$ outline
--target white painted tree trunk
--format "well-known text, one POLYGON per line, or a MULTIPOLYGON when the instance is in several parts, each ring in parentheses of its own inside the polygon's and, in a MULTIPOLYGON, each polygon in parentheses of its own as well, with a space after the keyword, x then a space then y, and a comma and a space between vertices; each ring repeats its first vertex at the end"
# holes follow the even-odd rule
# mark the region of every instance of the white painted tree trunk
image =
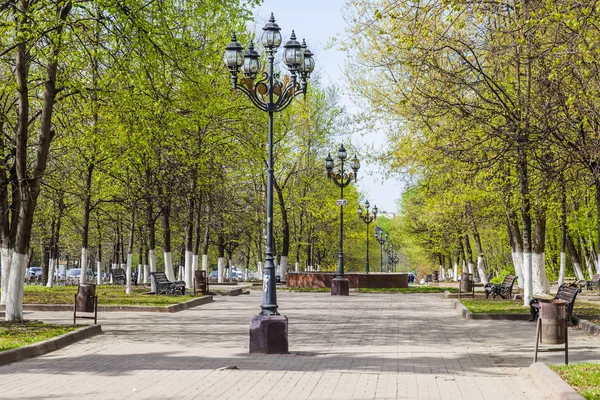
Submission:
POLYGON ((131 294, 132 276, 132 259, 133 255, 130 253, 127 254, 126 271, 126 294, 131 294))
POLYGON ((138 264, 137 271, 137 283, 138 285, 142 283, 142 264, 138 264))
POLYGON ((596 273, 600 274, 600 252, 597 257, 595 265, 596 267, 596 273))
POLYGON ((590 257, 584 257, 586 265, 587 273, 588 273, 588 277, 591 279, 593 275, 592 264, 590 257))
POLYGON ((474 268, 474 264, 472 262, 468 262, 467 265, 468 269, 468 273, 471 273, 472 275, 474 268))
POLYGON ((288 262, 288 257, 286 256, 282 256, 280 259, 280 273, 281 281, 284 282, 286 281, 287 270, 288 262))
POLYGON ((177 267, 177 280, 180 281, 184 280, 183 271, 184 273, 182 264, 177 267))
POLYGON ((477 268, 481 283, 486 284, 488 283, 487 275, 486 275, 484 258, 482 256, 478 255, 477 262, 477 268))
POLYGON ((100 261, 96 261, 96 271, 97 285, 101 285, 102 283, 102 266, 100 261))
POLYGON ((566 252, 561 252, 560 255, 560 266, 558 280, 558 286, 562 286, 560 285, 564 284, 566 267, 566 252))
POLYGON ((439 268, 440 268, 439 276, 438 280, 440 281, 444 281, 445 279, 445 271, 443 265, 440 264, 439 268))
POLYGON ((218 283, 220 283, 224 282, 224 277, 225 261, 224 257, 219 257, 218 260, 218 283))
POLYGON ((79 280, 80 283, 86 283, 87 281, 87 259, 88 249, 82 247, 81 249, 81 253, 80 268, 81 272, 79 280))
POLYGON ((171 252, 164 252, 163 255, 164 255, 164 259, 165 273, 169 281, 176 281, 172 262, 172 256, 171 252))
POLYGON ((458 262, 455 260, 453 264, 453 281, 456 282, 458 281, 458 262))
POLYGON ((0 261, 2 270, 1 285, 1 291, 0 304, 5 305, 8 291, 8 284, 11 268, 13 249, 6 247, 2 247, 0 250, 0 261))
POLYGON ((533 288, 532 275, 532 253, 523 252, 523 263, 524 285, 524 293, 523 297, 524 305, 528 306, 530 301, 532 297, 533 288))
POLYGON ((53 287, 54 280, 55 266, 55 260, 51 258, 49 259, 48 278, 47 282, 45 286, 49 288, 53 287))
POLYGON ((11 259, 10 270, 8 277, 5 317, 5 321, 23 321, 23 304, 24 276, 28 261, 28 255, 13 252, 11 259))
POLYGON ((533 294, 549 294, 550 289, 545 267, 545 257, 544 253, 539 254, 537 253, 532 253, 532 282, 533 294))
POLYGON ((148 284, 149 280, 149 266, 148 264, 144 264, 143 269, 143 282, 144 284, 148 284))
POLYGON ((581 268, 581 266, 579 263, 573 262, 573 268, 578 280, 585 280, 585 278, 581 268))
POLYGON ((197 254, 193 254, 192 259, 192 270, 195 271, 199 270, 199 257, 197 254))
POLYGON ((208 269, 208 256, 207 254, 203 254, 202 257, 202 269, 203 271, 207 271, 208 269))
POLYGON ((295 272, 299 272, 299 262, 295 262, 295 272))
POLYGON ((226 272, 226 276, 228 280, 231 280, 233 276, 232 272, 233 268, 233 263, 231 259, 228 259, 228 262, 226 272))
POLYGON ((193 288, 193 256, 192 251, 186 250, 185 253, 185 276, 186 288, 191 289, 193 288))
MULTIPOLYGON (((154 249, 150 249, 152 250, 149 250, 149 255, 148 259, 149 263, 149 273, 156 272, 156 254, 154 249)), ((156 286, 154 280, 153 280, 149 278, 151 283, 151 291, 155 293, 156 293, 156 286)))
POLYGON ((246 266, 244 273, 244 281, 248 281, 248 275, 249 271, 247 267, 246 266))
POLYGON ((523 289, 524 287, 525 281, 523 271, 523 253, 521 252, 512 252, 512 256, 513 264, 515 270, 515 274, 516 274, 518 278, 517 283, 519 288, 523 289))
POLYGON ((262 263, 260 260, 257 264, 257 270, 258 280, 261 280, 261 282, 263 278, 262 263))

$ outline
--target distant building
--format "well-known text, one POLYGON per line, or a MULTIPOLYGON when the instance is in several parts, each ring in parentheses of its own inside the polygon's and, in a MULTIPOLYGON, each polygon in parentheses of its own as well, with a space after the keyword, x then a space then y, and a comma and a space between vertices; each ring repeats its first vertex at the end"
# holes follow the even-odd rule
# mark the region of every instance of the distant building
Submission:
POLYGON ((396 213, 388 212, 383 210, 378 213, 378 217, 384 217, 388 219, 392 219, 396 217, 397 214, 396 213))

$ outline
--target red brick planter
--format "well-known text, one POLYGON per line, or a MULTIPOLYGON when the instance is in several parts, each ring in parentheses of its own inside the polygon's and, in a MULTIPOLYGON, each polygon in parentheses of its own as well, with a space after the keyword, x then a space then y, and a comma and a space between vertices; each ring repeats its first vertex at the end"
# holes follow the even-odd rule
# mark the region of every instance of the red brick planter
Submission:
MULTIPOLYGON (((350 281, 350 288, 404 288, 408 287, 408 274, 404 273, 347 273, 343 276, 350 281)), ((286 286, 292 288, 331 288, 331 282, 336 275, 335 273, 323 272, 306 272, 302 273, 292 272, 288 272, 286 276, 286 286)))

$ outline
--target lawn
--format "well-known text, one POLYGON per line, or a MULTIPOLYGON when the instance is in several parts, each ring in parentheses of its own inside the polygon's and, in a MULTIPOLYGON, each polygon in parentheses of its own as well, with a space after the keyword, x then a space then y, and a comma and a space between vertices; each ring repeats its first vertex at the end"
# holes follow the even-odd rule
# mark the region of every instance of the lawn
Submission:
MULTIPOLYGON (((473 313, 517 314, 529 314, 529 306, 523 306, 523 300, 466 300, 460 299, 462 304, 473 313)), ((600 324, 600 306, 591 303, 575 301, 574 316, 587 320, 593 323, 600 324)))
POLYGON ((594 363, 577 363, 579 364, 574 364, 559 366, 549 366, 555 372, 567 383, 572 387, 581 395, 587 399, 600 399, 600 364, 594 363))
MULTIPOLYGON (((128 305, 151 306, 166 306, 190 300, 196 297, 192 295, 177 296, 157 295, 151 295, 143 294, 149 292, 148 288, 141 286, 133 286, 132 291, 129 295, 125 293, 125 287, 120 285, 100 285, 95 287, 99 305, 128 305)), ((77 286, 57 286, 50 288, 40 285, 25 285, 23 304, 74 304, 74 296, 77 292, 77 286)))
POLYGON ((0 351, 3 351, 28 345, 55 337, 77 329, 81 326, 70 326, 47 324, 37 321, 27 321, 23 323, 0 321, 0 351))

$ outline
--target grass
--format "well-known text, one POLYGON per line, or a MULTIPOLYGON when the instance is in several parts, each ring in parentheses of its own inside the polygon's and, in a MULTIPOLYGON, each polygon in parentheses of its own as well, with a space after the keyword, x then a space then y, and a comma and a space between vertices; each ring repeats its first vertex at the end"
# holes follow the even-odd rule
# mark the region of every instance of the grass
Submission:
POLYGON ((462 304, 473 313, 511 314, 529 314, 529 306, 523 306, 523 300, 466 300, 460 299, 462 304))
POLYGON ((448 291, 454 293, 458 293, 458 288, 450 287, 426 286, 410 286, 407 288, 359 288, 358 291, 362 293, 379 293, 381 292, 386 293, 442 293, 448 291))
MULTIPOLYGON (((461 300, 462 304, 473 313, 515 314, 529 314, 529 306, 523 306, 523 300, 461 300)), ((591 303, 575 301, 574 316, 587 320, 593 323, 600 324, 600 306, 591 303)))
POLYGON ((555 372, 567 383, 572 387, 581 395, 587 399, 600 399, 600 364, 594 363, 579 363, 561 366, 549 366, 555 372))
POLYGON ((0 324, 0 351, 4 351, 28 345, 45 340, 70 332, 79 328, 81 326, 70 326, 47 324, 37 321, 15 322, 8 322, 2 321, 0 324))
MULTIPOLYGON (((125 286, 115 285, 100 285, 95 287, 99 305, 128 305, 151 306, 167 306, 197 298, 192 295, 177 296, 157 295, 145 295, 150 290, 142 286, 133 286, 131 295, 125 294, 125 286)), ((74 304, 74 296, 77 292, 77 286, 58 286, 50 288, 40 285, 25 285, 23 304, 74 304)))

